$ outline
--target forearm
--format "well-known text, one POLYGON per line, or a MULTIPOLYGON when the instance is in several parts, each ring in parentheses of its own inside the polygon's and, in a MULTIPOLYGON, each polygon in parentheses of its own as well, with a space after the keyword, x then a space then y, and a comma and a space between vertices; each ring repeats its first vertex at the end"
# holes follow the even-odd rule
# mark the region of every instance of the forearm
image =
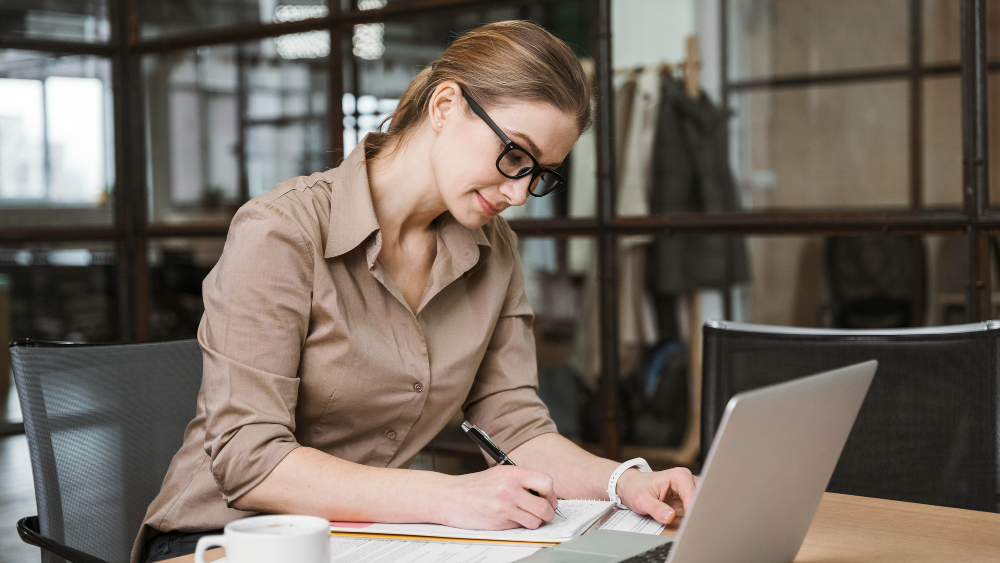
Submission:
POLYGON ((607 498, 606 488, 609 478, 619 464, 614 461, 596 456, 581 448, 568 439, 556 433, 545 433, 528 440, 509 453, 509 456, 518 466, 545 473, 552 477, 556 494, 560 499, 589 498, 603 499, 607 498))
POLYGON ((441 522, 444 515, 438 514, 441 504, 440 492, 447 489, 446 482, 448 476, 436 472, 370 467, 350 462, 327 454, 313 448, 299 447, 287 455, 264 480, 233 503, 237 509, 262 512, 313 515, 337 521, 380 522, 441 522))

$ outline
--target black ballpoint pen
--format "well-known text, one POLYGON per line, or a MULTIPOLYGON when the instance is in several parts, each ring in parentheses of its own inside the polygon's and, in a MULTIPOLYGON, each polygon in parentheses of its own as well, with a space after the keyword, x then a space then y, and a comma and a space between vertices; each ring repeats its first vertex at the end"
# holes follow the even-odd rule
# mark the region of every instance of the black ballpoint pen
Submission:
MULTIPOLYGON (((467 422, 462 422, 462 428, 478 446, 486 452, 499 465, 505 465, 516 466, 509 458, 489 437, 485 432, 476 426, 472 425, 467 422)), ((555 513, 561 517, 566 518, 556 507, 555 513)), ((540 496, 538 492, 528 489, 534 496, 540 496)))

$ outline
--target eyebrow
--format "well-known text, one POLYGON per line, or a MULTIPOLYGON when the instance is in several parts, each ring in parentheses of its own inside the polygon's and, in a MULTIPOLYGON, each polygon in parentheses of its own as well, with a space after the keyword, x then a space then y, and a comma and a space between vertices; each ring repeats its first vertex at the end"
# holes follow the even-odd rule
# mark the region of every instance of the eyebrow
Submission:
MULTIPOLYGON (((525 134, 515 130, 510 130, 508 134, 509 137, 514 136, 518 137, 524 141, 532 152, 533 156, 537 157, 541 152, 531 138, 526 135, 525 134)), ((540 164, 544 167, 554 169, 561 165, 563 163, 549 163, 545 164, 540 164)))

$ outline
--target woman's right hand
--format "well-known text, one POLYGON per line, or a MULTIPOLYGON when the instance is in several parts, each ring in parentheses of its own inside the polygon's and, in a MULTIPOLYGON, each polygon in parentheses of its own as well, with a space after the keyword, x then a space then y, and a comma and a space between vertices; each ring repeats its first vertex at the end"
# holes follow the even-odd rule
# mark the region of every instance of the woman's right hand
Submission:
POLYGON ((497 465, 481 472, 450 477, 442 493, 440 520, 445 525, 466 529, 499 530, 522 527, 536 529, 545 522, 552 521, 558 502, 554 492, 552 479, 548 474, 508 465, 497 465), (531 490, 537 491, 540 496, 531 495, 531 490))

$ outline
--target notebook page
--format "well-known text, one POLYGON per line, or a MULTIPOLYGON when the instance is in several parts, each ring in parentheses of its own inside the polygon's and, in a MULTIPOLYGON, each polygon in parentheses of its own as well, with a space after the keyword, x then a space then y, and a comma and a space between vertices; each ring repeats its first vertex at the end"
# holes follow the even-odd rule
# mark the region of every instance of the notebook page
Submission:
POLYGON ((666 527, 649 516, 640 515, 629 509, 615 509, 603 518, 597 525, 597 529, 608 530, 623 531, 646 534, 659 535, 666 527))
POLYGON ((559 500, 559 508, 566 518, 556 515, 552 521, 544 524, 537 529, 519 528, 495 531, 489 530, 470 530, 434 524, 404 524, 331 522, 331 531, 367 534, 380 534, 429 537, 480 539, 507 541, 544 542, 557 543, 571 539, 579 534, 614 506, 610 501, 590 500, 559 500))

